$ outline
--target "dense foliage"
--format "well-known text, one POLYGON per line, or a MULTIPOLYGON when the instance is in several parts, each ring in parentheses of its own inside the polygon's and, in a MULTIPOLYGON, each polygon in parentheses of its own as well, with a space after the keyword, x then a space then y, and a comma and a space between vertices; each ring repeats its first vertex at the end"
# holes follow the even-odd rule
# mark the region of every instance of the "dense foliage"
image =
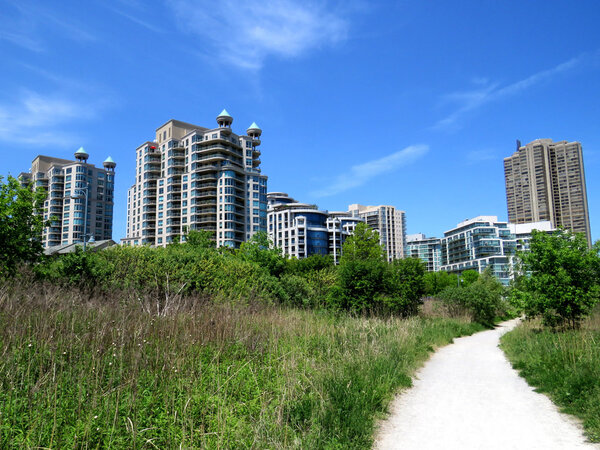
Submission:
POLYGON ((590 249, 583 235, 575 235, 569 231, 560 230, 551 235, 533 230, 529 252, 518 254, 521 263, 520 272, 511 296, 512 302, 530 317, 541 316, 545 325, 563 328, 577 328, 583 318, 587 316, 599 299, 600 293, 600 241, 590 249))
POLYGON ((356 227, 354 234, 348 237, 343 246, 343 252, 337 274, 337 281, 329 297, 329 304, 337 308, 351 311, 356 313, 377 311, 394 313, 406 316, 416 313, 424 292, 424 276, 425 272, 423 264, 420 260, 410 258, 395 261, 390 264, 385 261, 385 254, 379 242, 379 234, 364 223, 359 223, 356 227))
POLYGON ((37 261, 42 252, 41 238, 44 222, 40 213, 46 193, 42 190, 34 191, 26 187, 22 187, 19 181, 9 175, 5 183, 0 175, 0 279, 14 274, 21 263, 37 261))
POLYGON ((506 291, 503 286, 491 273, 490 268, 487 268, 481 276, 475 271, 465 271, 464 274, 470 272, 466 279, 461 279, 462 282, 457 286, 448 286, 436 296, 443 300, 449 309, 456 312, 462 310, 470 314, 473 320, 485 325, 490 326, 494 324, 496 318, 507 314, 507 306, 505 300, 506 291))
POLYGON ((336 268, 329 256, 314 255, 301 260, 284 258, 278 249, 272 248, 266 235, 260 232, 237 250, 213 248, 209 234, 193 232, 186 237, 186 242, 169 245, 165 248, 133 247, 114 247, 97 253, 80 251, 47 259, 34 269, 39 278, 63 285, 81 286, 107 292, 117 289, 124 291, 131 290, 156 295, 158 309, 168 308, 176 296, 202 295, 215 300, 230 300, 248 302, 259 299, 267 303, 279 303, 297 306, 322 307, 359 313, 383 312, 400 314, 406 316, 415 314, 424 291, 424 269, 422 263, 415 259, 400 260, 390 264, 385 261, 377 233, 363 224, 356 235, 348 238, 340 266, 336 268))

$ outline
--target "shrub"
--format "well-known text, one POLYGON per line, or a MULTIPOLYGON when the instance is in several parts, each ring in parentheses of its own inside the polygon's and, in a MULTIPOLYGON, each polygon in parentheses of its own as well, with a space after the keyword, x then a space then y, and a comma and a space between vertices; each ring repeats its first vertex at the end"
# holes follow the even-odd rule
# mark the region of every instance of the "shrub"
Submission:
POLYGON ((504 301, 504 288, 500 282, 495 279, 488 268, 476 281, 469 285, 460 287, 448 287, 439 294, 439 298, 443 300, 450 312, 460 315, 462 311, 468 311, 474 321, 486 326, 492 326, 497 316, 506 314, 506 305, 504 301))
POLYGON ((581 320, 588 315, 598 300, 600 293, 600 241, 590 249, 583 235, 577 235, 561 230, 550 235, 533 230, 530 245, 530 252, 520 254, 521 272, 511 297, 513 305, 520 308, 529 316, 541 316, 545 325, 555 327, 578 328, 581 320))

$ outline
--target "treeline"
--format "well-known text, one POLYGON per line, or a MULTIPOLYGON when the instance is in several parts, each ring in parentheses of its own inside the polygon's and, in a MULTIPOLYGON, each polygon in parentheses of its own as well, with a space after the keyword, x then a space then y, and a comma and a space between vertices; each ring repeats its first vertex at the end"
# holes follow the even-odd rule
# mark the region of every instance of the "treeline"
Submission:
POLYGON ((282 256, 279 249, 272 249, 266 234, 258 234, 238 249, 215 248, 208 232, 192 230, 184 243, 175 243, 163 248, 137 247, 115 247, 99 252, 80 251, 48 258, 33 266, 36 277, 56 284, 74 286, 94 291, 122 290, 155 297, 157 310, 161 311, 172 306, 177 298, 194 295, 215 301, 231 301, 247 303, 255 301, 299 307, 322 308, 359 314, 392 314, 406 317, 416 314, 425 296, 435 296, 442 299, 450 315, 468 315, 482 324, 491 325, 495 317, 506 313, 504 288, 488 274, 467 273, 459 280, 456 275, 444 273, 426 273, 421 260, 410 258, 387 262, 377 233, 364 224, 360 224, 345 243, 339 266, 335 266, 330 256, 314 255, 304 259, 287 258, 282 256))

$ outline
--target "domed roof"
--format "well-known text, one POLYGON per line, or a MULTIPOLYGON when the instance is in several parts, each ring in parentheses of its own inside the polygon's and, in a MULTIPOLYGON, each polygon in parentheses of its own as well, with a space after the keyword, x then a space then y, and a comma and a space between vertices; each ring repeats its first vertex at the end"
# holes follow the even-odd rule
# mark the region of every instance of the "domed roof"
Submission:
POLYGON ((104 162, 105 163, 115 163, 115 162, 111 156, 108 156, 104 162))
POLYGON ((75 152, 75 155, 88 155, 88 153, 83 149, 85 148, 81 147, 75 152))

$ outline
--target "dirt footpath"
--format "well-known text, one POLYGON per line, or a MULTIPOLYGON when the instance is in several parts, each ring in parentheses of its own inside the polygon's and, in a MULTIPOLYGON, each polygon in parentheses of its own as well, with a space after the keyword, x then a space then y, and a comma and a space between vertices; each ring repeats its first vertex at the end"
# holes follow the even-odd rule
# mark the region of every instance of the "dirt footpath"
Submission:
POLYGON ((394 400, 388 420, 382 422, 375 443, 375 449, 528 449, 566 449, 600 449, 600 445, 586 443, 580 426, 568 416, 560 413, 546 396, 534 392, 512 367, 498 346, 500 336, 517 325, 517 319, 504 323, 496 329, 457 339, 455 343, 438 350, 418 373, 414 382, 414 387, 404 392, 394 400))

